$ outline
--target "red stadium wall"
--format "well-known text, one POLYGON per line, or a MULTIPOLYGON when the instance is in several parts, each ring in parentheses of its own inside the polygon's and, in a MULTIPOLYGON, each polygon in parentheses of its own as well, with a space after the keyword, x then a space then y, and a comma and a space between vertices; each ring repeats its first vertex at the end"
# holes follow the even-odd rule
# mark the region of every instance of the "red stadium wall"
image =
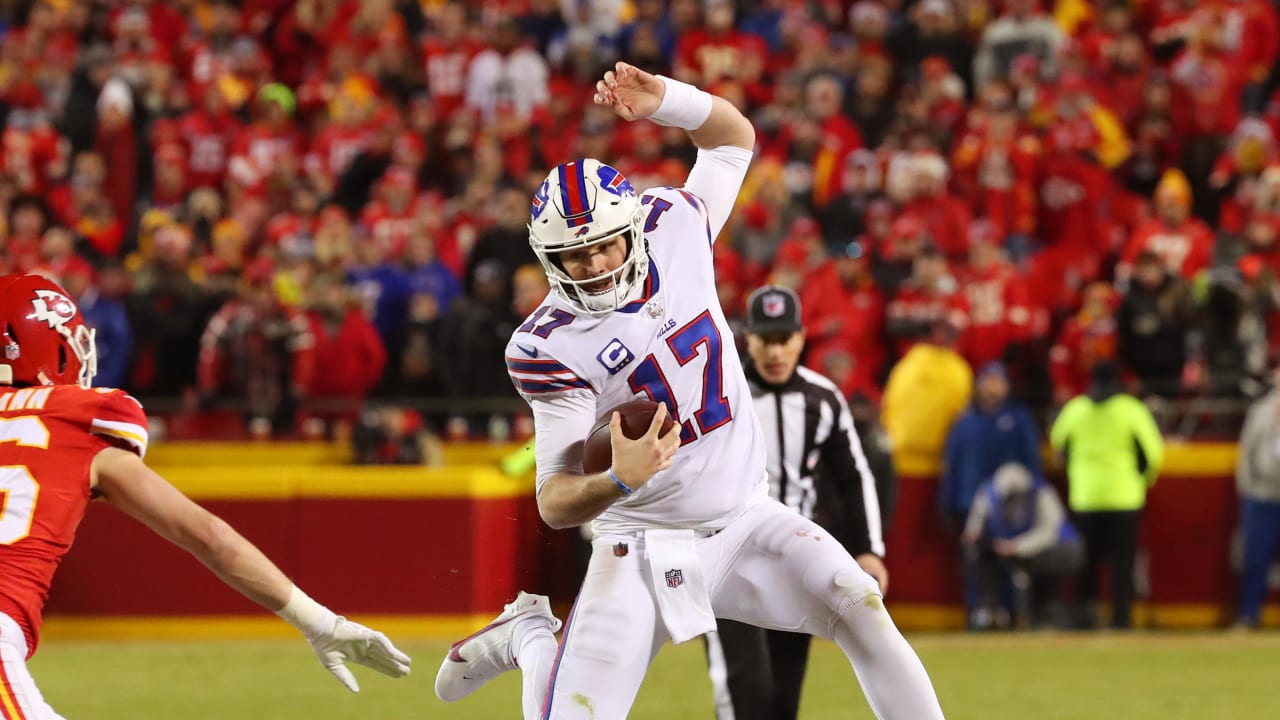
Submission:
MULTIPOLYGON (((305 464, 314 458, 261 457, 262 464, 241 454, 236 459, 254 466, 159 465, 168 477, 255 542, 306 590, 341 612, 361 617, 398 618, 425 632, 450 631, 492 614, 520 588, 538 588, 569 602, 576 580, 569 532, 549 532, 539 522, 527 479, 513 480, 484 465, 438 468, 363 468, 305 464)), ((94 506, 81 527, 76 544, 60 569, 49 603, 50 629, 76 627, 70 634, 110 634, 193 616, 208 619, 264 618, 257 608, 226 588, 189 557, 113 509, 94 506)), ((1229 445, 1170 450, 1170 464, 1152 494, 1142 524, 1149 579, 1146 622, 1158 626, 1212 625, 1228 620, 1236 583, 1228 552, 1237 513, 1229 445)), ((959 626, 960 577, 955 544, 936 523, 934 478, 904 477, 889 543, 890 605, 904 627, 933 628, 959 626)))

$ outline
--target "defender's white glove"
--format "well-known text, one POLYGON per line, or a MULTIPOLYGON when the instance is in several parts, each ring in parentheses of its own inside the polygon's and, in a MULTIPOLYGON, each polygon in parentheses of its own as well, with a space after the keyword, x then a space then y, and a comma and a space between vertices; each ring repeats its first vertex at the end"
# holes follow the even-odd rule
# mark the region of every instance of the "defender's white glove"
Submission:
POLYGON ((359 684, 345 663, 349 661, 368 667, 396 679, 410 673, 410 657, 397 649, 384 634, 343 618, 317 603, 295 587, 286 606, 276 613, 301 631, 322 664, 345 686, 353 692, 359 692, 359 684))

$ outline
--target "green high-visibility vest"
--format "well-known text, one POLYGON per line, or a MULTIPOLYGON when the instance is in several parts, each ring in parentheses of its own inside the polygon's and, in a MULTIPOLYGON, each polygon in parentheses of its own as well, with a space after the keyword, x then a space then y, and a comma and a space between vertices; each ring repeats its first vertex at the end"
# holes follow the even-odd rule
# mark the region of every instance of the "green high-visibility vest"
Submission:
POLYGON ((1070 509, 1079 512, 1136 510, 1143 507, 1148 487, 1154 483, 1164 459, 1163 441, 1155 421, 1147 407, 1138 399, 1126 394, 1118 394, 1098 402, 1085 395, 1074 398, 1065 405, 1051 429, 1050 444, 1056 451, 1066 454, 1070 509))

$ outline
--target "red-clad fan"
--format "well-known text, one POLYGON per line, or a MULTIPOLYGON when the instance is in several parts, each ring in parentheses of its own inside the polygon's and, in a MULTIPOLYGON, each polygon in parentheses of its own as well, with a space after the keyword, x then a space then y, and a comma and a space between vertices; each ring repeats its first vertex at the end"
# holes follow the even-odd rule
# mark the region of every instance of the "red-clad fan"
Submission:
POLYGON ((859 0, 850 6, 848 14, 850 29, 857 43, 857 52, 860 59, 865 59, 870 57, 889 58, 890 54, 886 39, 892 18, 889 9, 883 4, 875 0, 859 0))
POLYGON ((916 156, 911 163, 914 190, 912 199, 904 205, 904 212, 919 218, 924 222, 935 247, 945 254, 950 261, 962 261, 967 253, 968 242, 966 236, 967 229, 972 221, 972 212, 962 200, 947 191, 948 165, 941 156, 932 152, 925 152, 916 156))
POLYGON ((366 205, 361 214, 361 222, 369 228, 373 241, 381 243, 386 250, 389 257, 397 259, 401 257, 405 246, 414 232, 416 217, 414 202, 416 194, 416 178, 405 168, 391 167, 377 185, 377 199, 366 205))
POLYGON ((12 201, 9 212, 11 226, 7 228, 7 233, 0 237, 0 262, 5 263, 3 268, 15 273, 28 273, 40 265, 43 235, 49 223, 47 211, 39 199, 34 196, 21 196, 12 201))
POLYGON ((1229 29, 1222 36, 1224 50, 1231 53, 1244 70, 1246 84, 1266 84, 1280 47, 1280 18, 1277 14, 1277 7, 1269 0, 1217 0, 1224 10, 1223 24, 1229 29))
POLYGON ((675 72, 677 78, 706 87, 727 78, 733 78, 743 74, 758 74, 768 60, 768 49, 763 40, 757 36, 735 30, 735 4, 727 0, 712 0, 706 4, 704 27, 690 30, 681 35, 676 49, 675 72))
POLYGON ((321 275, 315 279, 310 290, 311 298, 306 316, 315 345, 315 355, 324 358, 325 371, 313 373, 305 392, 312 407, 304 411, 304 430, 316 423, 346 424, 348 431, 362 411, 365 397, 380 379, 387 357, 382 340, 373 324, 366 318, 359 296, 336 275, 321 275))
POLYGON ((1140 36, 1133 32, 1128 32, 1107 43, 1103 50, 1106 56, 1106 62, 1100 65, 1100 72, 1094 73, 1098 83, 1107 89, 1107 105, 1127 127, 1133 127, 1142 107, 1144 89, 1147 85, 1151 70, 1151 62, 1146 48, 1140 36))
POLYGON ((629 180, 638 193, 654 187, 682 185, 689 169, 682 161, 663 155, 662 128, 654 123, 640 123, 628 123, 618 129, 618 134, 625 143, 616 166, 629 180))
MULTIPOLYGON (((255 547, 224 522, 189 500, 142 462, 148 446, 148 420, 139 402, 120 390, 90 387, 98 366, 94 331, 84 324, 82 313, 63 288, 34 274, 0 276, 0 423, 0 486, 5 490, 0 508, 0 670, 0 716, 16 720, 60 718, 44 700, 26 665, 37 649, 44 608, 57 567, 74 542, 76 530, 94 499, 115 507, 194 556, 231 587, 301 630, 323 665, 353 692, 359 687, 344 661, 359 662, 396 678, 409 672, 409 658, 396 650, 384 636, 342 618, 308 597, 255 547)), ((159 592, 154 582, 145 589, 159 592)))
POLYGON ((240 123, 227 107, 221 91, 215 88, 210 88, 202 92, 200 110, 194 110, 178 119, 176 133, 187 153, 188 180, 189 190, 201 187, 221 188, 227 168, 232 143, 242 129, 240 123))
POLYGON ((1223 18, 1219 8, 1207 8, 1198 12, 1187 39, 1187 46, 1170 67, 1171 76, 1188 98, 1193 112, 1191 130, 1194 136, 1208 136, 1229 135, 1238 124, 1242 116, 1242 92, 1248 70, 1241 60, 1224 50, 1221 44, 1223 18))
POLYGON ((1067 121, 1060 121, 1050 128, 1041 158, 1038 188, 1038 234, 1042 243, 1049 246, 1061 244, 1096 250, 1101 238, 1101 199, 1111 183, 1110 177, 1091 155, 1099 137, 1087 117, 1077 116, 1067 121))
POLYGON ((53 178, 60 176, 64 171, 71 146, 50 123, 43 109, 44 97, 34 84, 19 83, 6 94, 10 108, 0 141, 0 172, 13 177, 19 192, 41 194, 47 191, 53 178))
POLYGON ((946 257, 937 248, 925 247, 914 260, 912 276, 902 286, 886 309, 886 330, 893 339, 895 351, 900 358, 916 343, 928 338, 940 321, 946 321, 957 333, 954 349, 963 354, 967 341, 967 332, 970 324, 968 302, 949 270, 946 257))
POLYGON ((971 129, 957 144, 953 157, 953 166, 961 186, 969 188, 968 196, 978 215, 990 219, 1002 237, 1012 234, 1031 234, 1036 229, 1036 178, 1040 147, 1039 141, 1029 134, 1020 131, 1017 115, 1009 105, 986 113, 982 127, 971 129))
POLYGON ((1219 208, 1218 228, 1231 233, 1238 233, 1242 231, 1251 214, 1263 170, 1277 159, 1275 139, 1269 124, 1257 118, 1245 118, 1232 135, 1230 146, 1218 159, 1209 178, 1209 185, 1215 191, 1225 195, 1219 208))
POLYGON ((811 352, 817 354, 832 348, 841 348, 852 353, 857 359, 854 374, 865 373, 873 382, 885 359, 884 334, 884 298, 871 273, 871 261, 866 249, 860 242, 833 245, 829 250, 830 260, 819 269, 800 291, 808 346, 811 352))
POLYGON ((802 280, 806 280, 826 262, 826 252, 820 225, 812 217, 802 216, 793 221, 788 234, 778 248, 774 266, 788 266, 799 272, 802 280))
POLYGON ((1010 346, 1030 339, 1031 317, 1029 296, 1025 281, 1013 266, 1001 256, 1002 237, 994 224, 986 220, 977 220, 969 228, 969 264, 959 275, 968 305, 970 320, 966 356, 972 367, 981 368, 990 362, 1003 360, 1010 346))
POLYGON ((1089 283, 1083 293, 1083 303, 1079 312, 1067 320, 1050 352, 1050 375, 1053 381, 1055 402, 1061 403, 1086 391, 1089 387, 1092 368, 1098 361, 1115 359, 1118 351, 1118 336, 1115 315, 1116 296, 1113 289, 1105 282, 1089 283))
POLYGON ((950 136, 960 129, 968 109, 965 101, 963 81, 955 74, 946 58, 939 56, 932 56, 923 60, 920 67, 921 77, 920 90, 921 98, 927 107, 931 124, 940 129, 950 136))
POLYGON ((295 105, 293 92, 283 85, 273 83, 265 86, 259 91, 257 100, 258 118, 255 123, 239 132, 232 146, 232 157, 242 159, 262 178, 269 176, 279 163, 302 157, 305 146, 305 139, 292 117, 295 105))
POLYGON ((312 138, 304 163, 308 175, 318 188, 330 190, 335 186, 337 180, 355 158, 370 142, 373 132, 369 122, 374 110, 376 99, 368 86, 358 80, 350 80, 340 85, 337 93, 328 105, 330 123, 312 138))
POLYGON ((391 2, 346 2, 339 4, 339 9, 323 32, 323 39, 326 45, 349 45, 358 57, 367 58, 387 48, 401 48, 402 56, 408 48, 404 21, 391 2))
POLYGON ((167 143, 155 146, 153 158, 153 184, 150 204, 153 208, 178 213, 184 204, 188 193, 187 170, 187 154, 179 143, 167 143))
POLYGON ((428 89, 440 118, 447 119, 463 106, 465 99, 467 71, 472 59, 484 46, 469 37, 466 16, 467 9, 464 3, 444 3, 436 14, 436 29, 423 43, 423 59, 428 89))
POLYGON ((1155 197, 1156 217, 1143 225, 1133 234, 1124 248, 1116 268, 1116 278, 1122 282, 1127 280, 1137 255, 1144 250, 1151 250, 1161 257, 1169 271, 1189 281, 1211 264, 1215 239, 1213 233, 1204 222, 1191 216, 1191 187, 1181 171, 1174 169, 1166 172, 1156 190, 1155 197))

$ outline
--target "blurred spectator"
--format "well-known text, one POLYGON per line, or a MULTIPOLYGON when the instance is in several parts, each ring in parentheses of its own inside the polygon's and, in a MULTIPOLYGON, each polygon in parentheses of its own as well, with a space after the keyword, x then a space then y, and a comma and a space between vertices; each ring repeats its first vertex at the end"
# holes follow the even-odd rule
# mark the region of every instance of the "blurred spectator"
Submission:
POLYGON ((342 281, 341 276, 321 275, 312 282, 310 289, 310 308, 306 315, 317 363, 323 363, 323 370, 312 372, 303 392, 307 405, 304 414, 303 431, 309 437, 323 437, 329 431, 337 438, 349 437, 352 426, 361 413, 365 397, 381 378, 386 361, 386 352, 376 330, 364 315, 359 299, 342 281))
POLYGON ((957 332, 945 319, 935 323, 929 337, 911 347, 889 374, 882 403, 881 418, 891 443, 895 468, 903 472, 917 473, 926 468, 930 471, 941 464, 947 434, 968 403, 973 391, 973 372, 961 356, 953 348, 957 332))
POLYGON ((139 158, 150 154, 144 144, 140 147, 135 125, 133 96, 129 86, 121 80, 113 78, 106 83, 98 100, 98 121, 94 147, 110 169, 110 182, 104 187, 114 215, 125 227, 131 225, 135 214, 139 177, 139 158))
POLYGON ((363 412, 352 436, 354 462, 358 465, 435 465, 441 462, 439 443, 426 428, 420 414, 410 409, 394 407, 381 407, 363 412))
MULTIPOLYGON (((846 379, 832 378, 848 394, 855 390, 878 395, 878 384, 884 362, 884 299, 871 274, 870 261, 861 243, 852 242, 829 247, 828 253, 831 258, 802 289, 801 296, 806 315, 805 322, 812 363, 831 350, 844 350, 853 366, 845 373, 846 379)), ((830 368, 815 367, 819 372, 828 373, 830 368)))
POLYGON ((1002 258, 997 227, 989 221, 979 220, 968 227, 968 267, 959 277, 965 296, 970 318, 966 356, 972 367, 981 368, 991 362, 1005 359, 1030 340, 1032 331, 1029 293, 1024 280, 1016 268, 1002 258))
POLYGON ((930 336, 940 322, 945 322, 958 334, 954 344, 959 349, 966 347, 969 313, 965 295, 961 293, 954 277, 950 274, 945 256, 933 248, 926 248, 914 259, 912 276, 898 291, 896 297, 888 303, 886 314, 886 330, 894 340, 896 353, 901 357, 915 344, 930 336))
POLYGON ((1143 251, 1137 258, 1132 281, 1120 307, 1117 318, 1119 346, 1119 358, 1127 369, 1137 375, 1142 385, 1142 392, 1167 397, 1179 395, 1183 373, 1188 357, 1189 336, 1194 326, 1195 310, 1188 285, 1166 269, 1160 257, 1152 251, 1143 251))
POLYGON ((202 288, 192 279, 189 268, 191 260, 191 234, 185 227, 169 222, 155 232, 153 253, 134 273, 133 291, 128 303, 131 325, 134 329, 137 351, 128 386, 137 392, 173 396, 194 385, 201 330, 206 324, 209 310, 202 288))
POLYGON ((0 236, 3 250, 0 260, 6 272, 13 273, 25 273, 33 270, 41 265, 44 241, 43 237, 49 222, 47 212, 41 199, 35 196, 25 195, 14 199, 9 206, 6 236, 0 236))
POLYGON ((95 279, 90 271, 76 270, 62 276, 62 284, 75 300, 83 315, 86 325, 94 329, 97 361, 97 372, 94 377, 94 385, 98 387, 121 388, 128 384, 130 363, 133 359, 134 339, 125 303, 128 293, 129 277, 124 268, 116 262, 101 267, 95 279))
POLYGON ((1106 283, 1096 282, 1085 287, 1080 311, 1066 322, 1050 352, 1050 372, 1053 382, 1055 403, 1062 404, 1075 395, 1081 394, 1089 387, 1091 369, 1100 362, 1114 360, 1118 354, 1118 332, 1114 311, 1115 293, 1106 283))
POLYGON ((1188 281, 1193 280, 1198 273, 1207 268, 1212 260, 1214 241, 1213 233, 1201 220, 1191 217, 1191 189, 1185 177, 1175 169, 1165 173, 1155 193, 1156 217, 1137 230, 1126 244, 1116 268, 1117 281, 1127 282, 1138 254, 1147 249, 1158 255, 1169 272, 1188 281))
MULTIPOLYGON (((471 279, 473 291, 458 300, 453 313, 446 318, 440 333, 438 365, 443 384, 454 397, 491 397, 501 393, 503 387, 511 388, 504 358, 506 344, 524 316, 517 315, 507 298, 509 272, 498 260, 489 260, 477 265, 471 279)), ((483 432, 488 415, 470 417, 473 432, 483 432)))
POLYGON ((1078 572, 1084 553, 1083 544, 1054 489, 1037 473, 1014 461, 1003 465, 978 489, 966 521, 963 536, 968 572, 979 587, 980 604, 971 614, 969 626, 979 630, 1002 626, 1011 609, 1015 625, 1023 627, 1059 626, 1062 622, 1057 609, 1060 580, 1078 572), (1015 591, 1014 608, 1008 608, 998 599, 1005 584, 1011 580, 1015 591))
POLYGON ((1050 445, 1064 459, 1069 483, 1069 505, 1086 546, 1085 562, 1076 583, 1079 620, 1085 627, 1095 627, 1098 620, 1093 606, 1098 596, 1098 577, 1103 560, 1109 563, 1111 574, 1112 627, 1129 628, 1132 622, 1131 608, 1134 597, 1134 575, 1140 513, 1145 504, 1148 488, 1155 483, 1164 459, 1164 444, 1151 412, 1139 400, 1123 392, 1118 369, 1113 362, 1100 362, 1092 368, 1092 384, 1087 394, 1078 395, 1065 405, 1051 428, 1050 445))
POLYGON ((295 412, 311 386, 316 368, 315 344, 306 315, 281 305, 273 289, 274 269, 269 260, 260 260, 246 270, 239 294, 215 313, 201 337, 198 380, 202 399, 233 398, 246 404, 245 419, 250 433, 256 437, 288 433, 294 428, 295 412))
POLYGON ((1280 546, 1280 455, 1276 452, 1280 444, 1280 389, 1280 368, 1273 372, 1273 390, 1250 407, 1239 442, 1236 469, 1236 484, 1241 503, 1239 528, 1245 544, 1235 625, 1244 628, 1258 628, 1272 565, 1280 546))
POLYGON ((1000 18, 987 25, 981 36, 973 66, 974 85, 979 89, 1001 77, 1002 69, 1010 67, 1019 55, 1028 54, 1037 59, 1045 76, 1052 77, 1055 73, 1054 63, 1064 39, 1063 32, 1050 16, 1043 11, 1040 0, 1007 0, 1003 5, 1005 9, 1000 18))
POLYGON ((507 272, 499 280, 505 287, 510 287, 511 273, 520 266, 538 262, 538 257, 533 252, 528 241, 529 232, 528 228, 529 202, 528 195, 515 185, 499 189, 493 211, 494 224, 480 235, 471 251, 467 269, 465 286, 468 292, 474 292, 473 283, 476 277, 476 268, 485 261, 494 260, 507 272))
POLYGON ((547 103, 549 70, 545 61, 536 51, 522 45, 519 22, 514 18, 501 18, 493 28, 490 47, 479 52, 472 58, 467 71, 466 106, 477 113, 484 124, 503 128, 500 132, 505 137, 517 136, 527 124, 534 108, 547 103))
POLYGON ((394 355, 400 351, 406 316, 406 308, 409 298, 409 277, 404 267, 390 258, 390 248, 384 243, 367 236, 354 242, 355 258, 346 273, 346 282, 352 286, 362 300, 366 315, 377 329, 387 351, 394 355))
POLYGON ((957 419, 947 435, 943 461, 943 470, 938 491, 940 511, 953 528, 962 528, 980 485, 992 476, 998 468, 1008 463, 1017 463, 1037 475, 1041 474, 1039 433, 1026 406, 1009 399, 1010 387, 1006 369, 999 362, 991 362, 979 369, 976 379, 973 404, 957 419))

